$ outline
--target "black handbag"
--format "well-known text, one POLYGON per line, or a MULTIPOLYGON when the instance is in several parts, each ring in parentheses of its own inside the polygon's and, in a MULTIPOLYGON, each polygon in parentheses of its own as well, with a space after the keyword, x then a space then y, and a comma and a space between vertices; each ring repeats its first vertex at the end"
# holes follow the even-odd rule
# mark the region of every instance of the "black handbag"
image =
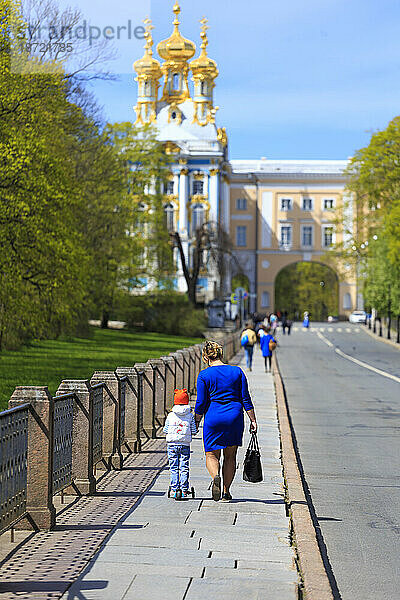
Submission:
POLYGON ((263 481, 263 477, 261 461, 257 435, 256 433, 252 433, 250 442, 244 459, 243 480, 248 482, 255 483, 263 481))

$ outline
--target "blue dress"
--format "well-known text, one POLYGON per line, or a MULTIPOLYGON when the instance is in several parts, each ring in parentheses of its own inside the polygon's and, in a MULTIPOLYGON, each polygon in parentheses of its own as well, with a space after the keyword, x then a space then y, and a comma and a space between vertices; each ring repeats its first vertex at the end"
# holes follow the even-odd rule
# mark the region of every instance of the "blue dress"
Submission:
POLYGON ((272 335, 268 334, 266 334, 260 338, 260 346, 262 353, 263 357, 268 357, 272 356, 272 352, 269 347, 269 343, 271 340, 276 343, 276 341, 272 335))
POLYGON ((204 448, 206 452, 225 448, 231 446, 241 446, 244 428, 244 416, 243 409, 250 411, 253 407, 248 388, 247 378, 240 367, 227 365, 211 366, 200 372, 197 381, 197 400, 194 412, 199 415, 204 415, 204 423, 203 432, 204 448))

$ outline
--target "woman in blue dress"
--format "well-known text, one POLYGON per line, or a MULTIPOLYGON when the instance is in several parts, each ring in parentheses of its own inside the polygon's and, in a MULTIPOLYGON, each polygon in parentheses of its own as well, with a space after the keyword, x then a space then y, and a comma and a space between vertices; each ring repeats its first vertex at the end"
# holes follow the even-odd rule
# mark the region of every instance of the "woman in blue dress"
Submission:
POLYGON ((263 334, 260 338, 260 346, 262 354, 264 358, 265 366, 265 372, 268 372, 268 364, 269 366, 269 372, 271 372, 272 366, 272 351, 270 347, 270 341, 276 343, 276 339, 271 334, 267 328, 263 327, 263 334))
POLYGON ((195 417, 197 427, 204 415, 203 439, 206 458, 206 467, 212 479, 212 496, 215 501, 221 500, 221 486, 220 467, 221 449, 223 453, 223 463, 222 467, 223 485, 222 498, 225 502, 231 500, 230 487, 236 471, 236 460, 237 448, 242 445, 242 441, 244 429, 244 409, 251 422, 250 431, 257 432, 257 424, 253 405, 250 396, 246 376, 240 367, 227 365, 222 362, 223 350, 219 344, 211 341, 206 341, 203 351, 203 360, 209 367, 200 372, 197 381, 197 400, 195 410, 195 417))

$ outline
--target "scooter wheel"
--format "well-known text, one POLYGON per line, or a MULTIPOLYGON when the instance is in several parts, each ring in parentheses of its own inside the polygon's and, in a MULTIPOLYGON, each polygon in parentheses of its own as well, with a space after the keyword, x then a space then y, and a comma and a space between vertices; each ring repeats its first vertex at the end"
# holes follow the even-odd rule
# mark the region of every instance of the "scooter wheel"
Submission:
POLYGON ((171 485, 168 489, 167 496, 169 499, 171 495, 171 485))
POLYGON ((181 490, 177 490, 175 499, 177 500, 181 500, 182 498, 182 492, 181 490))
POLYGON ((193 486, 191 489, 192 498, 194 499, 195 497, 195 489, 193 486))

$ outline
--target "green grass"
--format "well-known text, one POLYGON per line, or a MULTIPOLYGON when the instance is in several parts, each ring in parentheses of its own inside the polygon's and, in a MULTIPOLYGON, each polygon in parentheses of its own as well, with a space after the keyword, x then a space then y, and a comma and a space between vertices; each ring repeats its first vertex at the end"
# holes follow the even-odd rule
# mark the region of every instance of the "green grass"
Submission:
POLYGON ((0 410, 7 408, 8 400, 17 385, 47 385, 53 395, 63 379, 89 379, 94 371, 113 370, 119 367, 132 366, 136 363, 145 362, 150 358, 156 358, 184 347, 199 343, 200 339, 149 333, 94 329, 91 339, 75 338, 68 341, 50 340, 36 342, 17 351, 7 351, 0 353, 0 410))

